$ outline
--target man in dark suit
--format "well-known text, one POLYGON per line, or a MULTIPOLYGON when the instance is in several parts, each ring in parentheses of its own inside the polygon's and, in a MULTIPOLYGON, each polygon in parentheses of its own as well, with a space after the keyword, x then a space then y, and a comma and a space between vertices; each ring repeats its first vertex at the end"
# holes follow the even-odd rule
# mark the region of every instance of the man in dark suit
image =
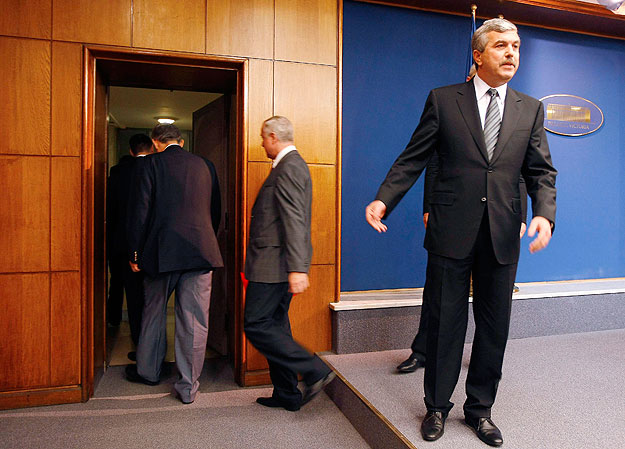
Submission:
POLYGON ((334 377, 334 373, 317 357, 311 354, 293 339, 288 314, 292 295, 304 292, 309 286, 308 273, 312 257, 311 230, 312 183, 307 165, 293 145, 293 126, 286 117, 274 116, 264 122, 261 129, 262 145, 272 162, 272 170, 260 190, 253 206, 245 266, 245 275, 249 282, 247 287, 244 320, 244 327, 247 338, 268 359, 270 375, 274 389, 271 397, 259 397, 256 402, 267 407, 281 407, 291 411, 296 411, 320 392, 334 377), (298 387, 298 373, 302 375, 305 387, 303 396, 298 387))
POLYGON ((528 236, 539 235, 529 244, 532 254, 548 245, 555 221, 556 171, 553 166, 543 125, 544 111, 541 102, 506 86, 518 68, 520 40, 515 26, 503 18, 486 21, 475 33, 472 42, 474 60, 478 67, 477 75, 471 82, 434 89, 429 95, 420 121, 407 147, 394 163, 373 202, 366 207, 366 221, 380 233, 388 230, 381 220, 389 214, 418 178, 435 151, 439 159, 439 173, 434 183, 424 247, 429 251, 424 296, 430 307, 424 387, 427 412, 420 427, 424 440, 433 441, 443 436, 445 419, 453 404, 449 401, 459 377, 468 316, 468 297, 471 272, 474 284, 473 306, 476 328, 466 386, 465 421, 488 445, 499 446, 504 442, 501 433, 490 417, 500 377, 509 326, 512 292, 520 249, 521 205, 519 178, 522 173, 532 202, 533 218, 528 228, 528 236))
MULTIPOLYGON (((143 273, 136 273, 131 270, 128 261, 128 242, 126 234, 126 226, 129 192, 136 159, 152 153, 153 147, 151 139, 146 134, 135 134, 129 140, 130 154, 121 158, 118 164, 111 168, 108 181, 106 214, 107 218, 107 252, 111 274, 109 296, 107 303, 107 311, 108 321, 114 323, 120 323, 124 290, 126 295, 128 318, 133 344, 137 346, 139 337, 143 304, 143 273)), ((127 356, 132 360, 136 360, 135 351, 131 351, 127 356)))
POLYGON ((213 270, 223 265, 215 233, 219 225, 219 191, 214 166, 207 160, 184 150, 180 131, 173 125, 158 125, 152 130, 151 137, 157 153, 138 161, 132 183, 127 231, 130 251, 130 261, 133 271, 144 271, 145 302, 137 354, 137 365, 129 365, 126 370, 127 380, 152 385, 158 384, 162 365, 166 352, 166 309, 169 296, 175 289, 175 347, 176 365, 181 378, 173 385, 179 398, 185 404, 194 402, 199 386, 199 378, 204 363, 208 330, 208 316, 213 270))
MULTIPOLYGON (((410 373, 414 372, 418 369, 425 366, 426 354, 426 347, 429 312, 429 303, 422 301, 421 311, 418 330, 411 345, 411 353, 409 357, 398 365, 396 369, 398 373, 410 373)), ((434 153, 428 163, 425 172, 425 179, 423 205, 423 217, 424 227, 427 229, 430 208, 429 203, 433 190, 434 182, 438 173, 438 155, 434 153)), ((527 204, 527 191, 522 175, 519 181, 519 187, 521 202, 521 208, 522 220, 520 232, 520 238, 522 238, 526 230, 527 204)), ((518 288, 515 284, 512 292, 518 292, 518 288)), ((472 296, 472 290, 469 295, 472 296)), ((473 77, 471 76, 467 81, 473 77)))

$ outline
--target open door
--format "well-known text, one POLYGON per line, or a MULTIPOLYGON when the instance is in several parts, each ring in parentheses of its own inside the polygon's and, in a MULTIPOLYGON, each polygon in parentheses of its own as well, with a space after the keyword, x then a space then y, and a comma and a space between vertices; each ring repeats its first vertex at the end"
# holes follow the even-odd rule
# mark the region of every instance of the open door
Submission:
POLYGON ((108 112, 108 91, 107 82, 104 76, 96 67, 95 80, 95 92, 94 103, 95 117, 93 129, 94 137, 94 150, 91 168, 92 172, 90 193, 92 208, 90 215, 92 222, 89 227, 93 233, 92 238, 88 241, 92 245, 90 253, 93 266, 93 276, 90 282, 93 294, 92 320, 93 324, 93 364, 91 372, 93 379, 93 391, 95 389, 104 372, 106 365, 106 320, 105 311, 107 284, 107 271, 105 247, 105 197, 107 172, 108 112))
POLYGON ((235 241, 234 228, 231 222, 235 205, 235 154, 236 148, 231 139, 231 105, 230 96, 226 94, 193 113, 193 152, 210 160, 215 165, 220 185, 222 215, 217 237, 224 262, 224 269, 216 270, 213 275, 213 283, 209 315, 209 325, 208 346, 223 355, 233 355, 234 333, 235 269, 235 241))

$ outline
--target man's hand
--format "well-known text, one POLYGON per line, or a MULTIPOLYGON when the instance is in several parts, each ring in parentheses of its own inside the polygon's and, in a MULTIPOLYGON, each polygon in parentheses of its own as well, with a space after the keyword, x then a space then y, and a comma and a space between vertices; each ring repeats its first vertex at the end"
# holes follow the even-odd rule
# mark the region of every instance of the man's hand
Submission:
POLYGON ((538 235, 530 244, 529 248, 531 253, 534 253, 540 251, 548 245, 551 238, 551 225, 549 221, 545 218, 540 216, 535 216, 532 220, 528 229, 528 236, 533 237, 538 230, 538 235))
POLYGON ((526 229, 527 228, 526 223, 522 222, 521 224, 520 231, 520 238, 522 238, 525 233, 526 229))
POLYGON ((129 260, 129 264, 130 266, 132 271, 136 273, 136 272, 140 272, 141 270, 138 265, 139 264, 134 263, 130 261, 129 260))
POLYGON ((386 206, 383 202, 379 200, 375 200, 369 204, 366 208, 366 220, 374 229, 380 233, 387 231, 387 226, 381 222, 382 219, 386 212, 386 206))
POLYGON ((295 272, 291 272, 288 274, 289 292, 296 294, 304 292, 309 286, 309 278, 307 273, 295 272))
POLYGON ((429 213, 424 213, 423 216, 423 220, 424 226, 427 230, 427 226, 429 217, 429 213))

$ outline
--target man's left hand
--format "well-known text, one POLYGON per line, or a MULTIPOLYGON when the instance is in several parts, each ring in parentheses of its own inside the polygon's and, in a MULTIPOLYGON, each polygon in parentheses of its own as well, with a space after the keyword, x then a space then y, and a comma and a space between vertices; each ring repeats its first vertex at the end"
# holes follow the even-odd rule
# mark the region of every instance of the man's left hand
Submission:
POLYGON ((296 294, 304 292, 309 286, 309 278, 307 273, 295 272, 291 272, 288 274, 289 292, 296 294))
POLYGON ((545 218, 540 216, 535 216, 532 220, 528 229, 528 236, 533 237, 538 230, 538 235, 530 244, 529 248, 531 253, 535 253, 541 250, 547 246, 551 238, 551 225, 549 221, 545 218))

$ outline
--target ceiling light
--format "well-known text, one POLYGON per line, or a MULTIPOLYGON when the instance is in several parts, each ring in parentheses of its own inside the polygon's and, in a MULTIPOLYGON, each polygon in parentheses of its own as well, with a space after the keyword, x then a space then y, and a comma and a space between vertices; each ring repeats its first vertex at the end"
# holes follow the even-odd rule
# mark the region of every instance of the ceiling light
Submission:
POLYGON ((177 119, 178 118, 172 117, 153 117, 161 124, 173 124, 177 119))

